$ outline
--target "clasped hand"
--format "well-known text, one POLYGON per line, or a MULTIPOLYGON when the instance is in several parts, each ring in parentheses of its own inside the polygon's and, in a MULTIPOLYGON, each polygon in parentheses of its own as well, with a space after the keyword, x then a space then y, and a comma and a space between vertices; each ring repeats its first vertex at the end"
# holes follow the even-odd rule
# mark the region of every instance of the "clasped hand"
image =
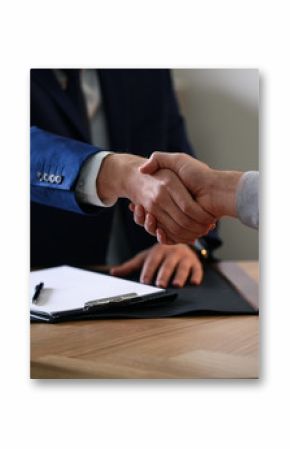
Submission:
MULTIPOLYGON (((205 164, 185 154, 178 153, 172 154, 155 152, 151 156, 140 169, 141 173, 146 174, 154 174, 165 168, 169 169, 177 176, 178 180, 182 182, 183 186, 195 201, 195 207, 199 206, 199 210, 211 217, 213 223, 223 216, 237 217, 236 199, 237 188, 243 172, 233 171, 220 171, 212 169, 205 164)), ((149 233, 156 235, 159 243, 175 243, 186 235, 181 233, 176 241, 176 234, 169 234, 164 227, 162 222, 140 203, 136 203, 130 205, 130 209, 134 212, 134 219, 137 224, 144 226, 149 233)), ((206 229, 208 222, 202 220, 201 212, 200 215, 191 215, 192 223, 192 230, 196 231, 204 228, 203 234, 207 234, 206 229)), ((196 232, 194 237, 199 237, 198 232, 196 232)))
MULTIPOLYGON (((143 158, 127 154, 112 154, 106 158, 102 165, 102 169, 97 181, 97 188, 99 195, 103 201, 111 202, 120 197, 128 198, 134 204, 140 206, 135 210, 141 209, 149 215, 146 222, 144 214, 145 228, 155 236, 157 232, 166 235, 166 240, 161 243, 185 243, 192 242, 197 238, 208 233, 215 221, 215 217, 199 205, 185 186, 178 175, 168 168, 154 167, 155 172, 149 174, 142 172, 141 168, 147 160, 143 158), (155 226, 147 226, 150 221, 154 222, 155 226)), ((139 219, 134 220, 142 225, 139 219)))
POLYGON ((175 173, 167 169, 160 169, 155 175, 141 175, 138 183, 130 199, 135 204, 142 206, 142 209, 150 213, 147 220, 149 224, 147 229, 151 234, 155 235, 155 229, 150 227, 150 223, 156 222, 161 230, 166 234, 167 238, 171 243, 176 242, 190 242, 207 233, 211 229, 213 221, 213 217, 199 206, 194 200, 191 195, 183 185, 175 173))

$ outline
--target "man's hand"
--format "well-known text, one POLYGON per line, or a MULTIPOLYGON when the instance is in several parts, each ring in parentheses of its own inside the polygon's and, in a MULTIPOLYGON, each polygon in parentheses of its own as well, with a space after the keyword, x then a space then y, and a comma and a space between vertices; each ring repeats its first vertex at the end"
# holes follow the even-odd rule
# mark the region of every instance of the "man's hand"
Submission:
POLYGON ((159 169, 153 176, 141 173, 140 168, 147 159, 127 154, 111 154, 103 161, 97 181, 97 190, 100 197, 103 201, 108 201, 112 202, 121 196, 130 199, 133 203, 141 205, 144 209, 155 217, 158 222, 158 226, 165 233, 171 242, 188 242, 193 241, 198 237, 208 232, 214 220, 212 215, 200 207, 193 199, 176 174, 167 169, 159 169))
POLYGON ((213 170, 205 164, 185 154, 177 153, 172 154, 155 152, 150 158, 140 169, 141 173, 152 174, 161 169, 166 168, 172 170, 180 179, 192 194, 202 208, 217 219, 223 216, 237 217, 236 202, 236 192, 239 181, 242 175, 242 172, 232 171, 223 171, 213 170))
POLYGON ((183 287, 187 281, 193 284, 197 285, 201 283, 203 275, 203 269, 200 261, 194 251, 186 245, 182 244, 168 246, 168 245, 155 244, 152 248, 138 253, 135 257, 118 266, 111 269, 111 274, 118 276, 126 276, 141 269, 140 282, 151 284, 156 277, 155 285, 166 289, 172 277, 172 284, 177 287, 183 287))

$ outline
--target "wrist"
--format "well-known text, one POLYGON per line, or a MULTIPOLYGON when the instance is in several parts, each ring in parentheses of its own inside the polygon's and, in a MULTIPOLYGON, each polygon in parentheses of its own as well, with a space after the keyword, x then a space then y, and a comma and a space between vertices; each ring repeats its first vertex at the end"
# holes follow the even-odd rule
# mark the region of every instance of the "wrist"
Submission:
POLYGON ((115 202, 119 198, 123 197, 130 198, 129 193, 132 182, 133 175, 138 171, 139 166, 141 166, 144 160, 143 158, 133 155, 127 154, 115 153, 109 155, 103 160, 96 183, 97 192, 100 198, 103 202, 115 202))
POLYGON ((103 160, 100 169, 96 182, 96 187, 98 195, 101 201, 105 203, 116 202, 119 196, 118 192, 119 182, 119 177, 118 162, 120 155, 118 154, 110 154, 103 160))
POLYGON ((133 201, 136 193, 136 189, 141 187, 140 182, 141 175, 139 169, 144 163, 146 159, 142 157, 134 155, 125 154, 120 162, 122 174, 122 180, 120 188, 120 197, 127 198, 133 201))
POLYGON ((237 216, 236 198, 237 191, 237 187, 240 179, 242 175, 242 172, 234 171, 226 171, 212 170, 209 179, 209 190, 212 194, 212 204, 214 215, 218 217, 226 216, 235 217, 237 216))

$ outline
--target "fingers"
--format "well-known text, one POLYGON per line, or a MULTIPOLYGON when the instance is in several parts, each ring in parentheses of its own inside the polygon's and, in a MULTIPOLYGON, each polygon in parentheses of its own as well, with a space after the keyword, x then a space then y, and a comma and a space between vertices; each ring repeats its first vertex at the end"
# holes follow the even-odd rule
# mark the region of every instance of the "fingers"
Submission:
POLYGON ((166 232, 160 227, 157 228, 156 233, 157 239, 159 243, 161 243, 169 245, 181 243, 185 243, 188 244, 192 243, 197 239, 203 236, 207 235, 210 230, 210 226, 205 232, 199 233, 199 232, 192 234, 191 234, 190 238, 184 238, 184 233, 180 234, 176 237, 174 234, 167 231, 166 232))
POLYGON ((133 216, 135 223, 141 226, 144 226, 145 221, 145 217, 146 213, 144 208, 140 205, 136 205, 133 203, 129 203, 129 207, 128 205, 129 210, 133 213, 133 216))
POLYGON ((142 206, 136 206, 136 208, 134 214, 134 219, 135 223, 141 226, 144 226, 145 230, 150 234, 154 236, 156 236, 157 222, 156 218, 151 214, 150 213, 146 213, 142 206))
POLYGON ((144 261, 148 252, 147 250, 146 250, 139 253, 135 256, 127 261, 115 267, 114 267, 110 270, 110 274, 116 276, 125 276, 138 270, 141 268, 144 261))
POLYGON ((190 194, 175 174, 166 170, 160 170, 154 177, 160 182, 161 189, 151 207, 150 211, 157 219, 169 237, 172 235, 174 241, 188 242, 199 236, 206 234, 210 225, 214 221, 214 217, 210 214, 202 209, 200 205, 196 203, 190 194), (180 238, 182 235, 182 241, 180 238))
POLYGON ((136 205, 132 203, 129 204, 129 208, 134 214, 134 220, 137 225, 144 226, 145 230, 150 234, 154 236, 156 236, 157 225, 157 221, 155 217, 151 214, 146 212, 142 206, 140 205, 136 205))
MULTIPOLYGON (((142 206, 136 206, 130 203, 129 209, 134 212, 134 219, 135 223, 141 226, 144 226, 145 230, 150 234, 157 237, 157 241, 162 244, 171 245, 177 243, 187 243, 189 242, 188 238, 184 238, 180 237, 176 239, 170 233, 171 237, 159 226, 155 217, 151 213, 146 213, 142 206), (137 213, 137 210, 141 211, 137 213)), ((190 233, 191 237, 191 241, 193 241, 200 236, 199 232, 193 236, 191 231, 190 233)), ((204 234, 205 234, 212 228, 210 226, 204 234)), ((198 232, 195 228, 192 232, 198 232)), ((175 226, 175 225, 172 221, 172 225, 175 226)))
POLYGON ((173 280, 172 283, 175 287, 179 287, 180 288, 184 286, 191 273, 194 268, 192 265, 192 261, 188 258, 180 262, 176 270, 176 272, 173 280))
MULTIPOLYGON (((173 232, 169 233, 164 231, 158 224, 156 219, 151 213, 146 213, 143 207, 139 205, 135 205, 131 203, 128 208, 134 213, 134 219, 135 223, 141 226, 144 226, 145 230, 150 234, 157 237, 157 241, 162 244, 171 245, 177 243, 187 243, 194 240, 202 235, 206 235, 210 230, 215 228, 215 224, 210 225, 207 229, 195 224, 191 230, 189 235, 182 233, 177 239, 173 234, 173 232)), ((167 220, 170 220, 172 228, 176 229, 176 224, 167 215, 167 220)))
POLYGON ((157 222, 156 218, 151 214, 147 212, 145 220, 144 225, 145 230, 150 234, 154 236, 156 236, 157 222))
POLYGON ((130 211, 134 213, 134 220, 137 225, 143 226, 148 233, 157 237, 157 241, 162 244, 173 245, 171 244, 179 243, 174 240, 170 239, 162 228, 158 228, 158 224, 156 219, 150 212, 146 213, 143 207, 139 205, 136 205, 130 202, 129 207, 130 211))
POLYGON ((154 249, 150 251, 144 262, 140 277, 140 282, 147 284, 150 284, 156 272, 164 257, 164 252, 163 252, 161 247, 157 246, 157 250, 154 249))
POLYGON ((181 226, 180 223, 176 217, 178 215, 177 208, 172 201, 170 197, 165 206, 160 206, 158 213, 158 221, 159 225, 166 233, 167 237, 176 242, 186 243, 192 241, 197 238, 201 236, 206 232, 208 227, 206 227, 197 223, 192 223, 192 228, 188 229, 181 226))
POLYGON ((162 288, 166 288, 174 272, 179 260, 177 256, 173 254, 168 256, 161 265, 158 272, 156 280, 156 284, 157 286, 162 288))
MULTIPOLYGON (((191 228, 189 226, 190 220, 185 217, 188 223, 189 229, 182 228, 179 223, 184 217, 170 197, 169 195, 165 206, 160 206, 158 209, 158 219, 162 224, 171 240, 175 242, 182 242, 186 243, 195 239, 205 233, 205 227, 199 224, 193 224, 191 228), (166 206, 166 210, 162 208, 166 206), (174 236, 173 240, 170 236, 174 236)), ((137 205, 133 205, 128 207, 134 211, 134 222, 142 227, 143 225, 148 233, 154 236, 156 235, 157 225, 157 221, 154 215, 144 210, 143 206, 137 205)))
MULTIPOLYGON (((183 228, 164 210, 160 209, 159 211, 158 224, 158 228, 162 228, 166 235, 166 238, 170 240, 175 243, 186 243, 191 242, 207 233, 208 231, 208 227, 205 227, 198 224, 193 223, 192 229, 188 230, 183 228)), ((162 240, 161 241, 162 243, 166 243, 162 240)))
POLYGON ((200 285, 202 281, 203 277, 203 267, 197 256, 196 257, 197 261, 192 269, 192 275, 191 273, 190 283, 194 285, 200 285))
POLYGON ((163 252, 164 256, 163 261, 159 263, 159 267, 156 279, 156 285, 165 289, 174 275, 172 284, 177 287, 183 287, 189 279, 192 284, 198 285, 201 283, 203 275, 203 268, 201 263, 195 252, 194 252, 186 245, 181 245, 183 244, 169 247, 163 245, 158 248, 163 248, 163 252))
POLYGON ((144 226, 145 219, 146 217, 146 213, 144 209, 141 205, 135 205, 134 210, 134 219, 135 223, 141 226, 144 226))
POLYGON ((199 285, 202 281, 203 275, 203 266, 195 252, 192 252, 190 256, 185 258, 181 260, 176 270, 176 273, 173 280, 172 284, 177 287, 183 287, 187 281, 190 276, 190 283, 195 285, 199 285))
POLYGON ((179 181, 174 186, 172 195, 174 199, 170 196, 167 196, 167 201, 160 204, 157 210, 159 226, 154 214, 145 211, 143 206, 130 204, 129 208, 134 214, 134 220, 136 224, 143 226, 149 234, 156 236, 157 227, 162 227, 164 233, 159 235, 158 241, 165 244, 176 243, 188 243, 208 233, 210 229, 214 227, 212 223, 212 217, 201 209, 199 205, 195 202, 187 191, 183 187, 179 181), (185 212, 190 213, 200 218, 192 219, 178 208, 183 207, 185 212), (198 219, 207 221, 202 224, 198 222, 198 219), (175 201, 179 202, 177 205, 175 201))
POLYGON ((140 281, 147 284, 151 284, 156 274, 156 285, 162 288, 166 288, 173 277, 173 285, 177 287, 183 287, 189 278, 191 284, 197 285, 201 283, 203 275, 203 267, 196 254, 186 245, 181 244, 173 246, 163 245, 156 244, 151 248, 140 253, 131 259, 111 270, 111 274, 122 276, 126 276, 132 272, 142 268, 140 277, 140 281))
MULTIPOLYGON (((210 214, 206 211, 194 200, 192 196, 177 177, 175 176, 170 181, 167 186, 169 192, 171 197, 175 204, 178 211, 176 217, 179 224, 183 227, 188 229, 192 228, 193 224, 199 224, 203 226, 208 226, 214 222, 215 217, 210 214)), ((167 204, 166 207, 167 210, 167 204)))
POLYGON ((130 206, 130 210, 134 210, 134 219, 137 224, 143 226, 152 235, 156 236, 157 220, 161 228, 166 232, 168 238, 174 242, 189 242, 207 233, 209 226, 213 222, 214 218, 200 207, 195 201, 176 175, 168 170, 159 170, 157 174, 153 176, 146 176, 146 188, 143 200, 139 199, 143 205, 130 206), (145 214, 150 211, 150 215, 145 214))

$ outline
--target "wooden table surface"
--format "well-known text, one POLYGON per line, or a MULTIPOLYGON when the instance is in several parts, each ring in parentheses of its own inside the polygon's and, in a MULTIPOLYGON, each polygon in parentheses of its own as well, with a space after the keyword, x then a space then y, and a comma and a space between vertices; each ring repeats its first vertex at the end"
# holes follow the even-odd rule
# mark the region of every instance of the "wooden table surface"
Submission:
MULTIPOLYGON (((257 378, 259 374, 259 316, 229 316, 209 317, 197 317, 166 318, 154 319, 125 319, 85 321, 51 324, 31 324, 31 379, 64 378, 215 378, 257 378)), ((231 280, 252 304, 258 305, 258 279, 259 275, 257 262, 220 262, 219 268, 227 278, 231 280)))

